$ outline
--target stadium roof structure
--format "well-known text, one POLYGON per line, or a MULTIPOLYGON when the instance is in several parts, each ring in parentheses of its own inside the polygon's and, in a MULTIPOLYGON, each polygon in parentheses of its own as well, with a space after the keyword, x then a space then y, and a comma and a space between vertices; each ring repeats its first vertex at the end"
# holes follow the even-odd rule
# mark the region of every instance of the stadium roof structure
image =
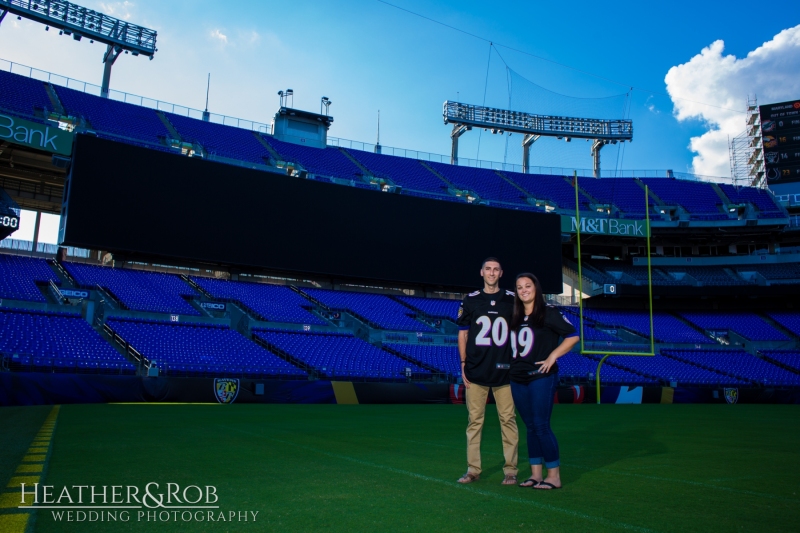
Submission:
POLYGON ((9 12, 46 25, 46 30, 51 26, 59 29, 62 34, 70 35, 78 42, 84 37, 106 44, 107 50, 103 57, 104 71, 101 95, 107 97, 112 65, 120 54, 130 52, 133 56, 144 55, 152 58, 157 50, 156 46, 157 32, 63 0, 0 0, 0 23, 9 12))
POLYGON ((600 169, 600 150, 605 144, 632 141, 633 135, 632 121, 628 119, 598 119, 542 115, 455 102, 445 101, 443 105, 443 118, 445 124, 453 124, 452 141, 451 164, 457 164, 458 156, 458 137, 473 127, 489 129, 493 133, 513 132, 523 134, 523 173, 529 173, 529 153, 530 145, 542 136, 555 137, 569 141, 574 138, 593 140, 592 149, 595 177, 599 177, 600 169))

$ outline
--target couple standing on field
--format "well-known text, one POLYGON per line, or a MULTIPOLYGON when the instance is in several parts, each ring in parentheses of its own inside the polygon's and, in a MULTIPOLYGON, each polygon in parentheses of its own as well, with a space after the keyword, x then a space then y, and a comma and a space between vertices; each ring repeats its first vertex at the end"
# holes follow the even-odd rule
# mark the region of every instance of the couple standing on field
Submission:
POLYGON ((469 419, 466 435, 468 470, 457 482, 465 484, 479 480, 481 472, 480 444, 488 395, 491 388, 494 395, 500 422, 505 460, 503 485, 517 484, 518 432, 515 414, 515 404, 527 429, 527 444, 532 476, 518 486, 547 490, 559 489, 561 485, 558 443, 549 425, 558 378, 557 360, 571 349, 580 339, 574 327, 555 307, 546 305, 538 279, 531 273, 518 274, 514 292, 501 290, 498 283, 504 272, 498 259, 490 257, 483 262, 480 274, 484 282, 484 289, 467 294, 459 308, 457 321, 459 328, 458 344, 469 419), (546 478, 542 467, 547 469, 546 478))

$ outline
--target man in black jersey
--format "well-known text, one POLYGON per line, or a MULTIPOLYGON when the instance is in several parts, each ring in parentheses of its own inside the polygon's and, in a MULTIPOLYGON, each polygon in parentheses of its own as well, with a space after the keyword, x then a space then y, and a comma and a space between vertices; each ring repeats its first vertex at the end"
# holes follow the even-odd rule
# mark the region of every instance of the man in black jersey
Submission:
POLYGON ((467 431, 467 450, 468 470, 457 482, 470 483, 479 479, 481 472, 480 444, 487 400, 490 388, 494 395, 500 421, 505 461, 503 484, 516 484, 518 448, 519 438, 510 386, 509 370, 511 361, 511 345, 509 337, 509 325, 514 303, 514 293, 499 289, 499 281, 502 275, 502 269, 498 260, 492 257, 485 260, 481 269, 481 275, 484 281, 484 289, 466 295, 459 309, 457 322, 459 326, 458 344, 469 419, 467 431))

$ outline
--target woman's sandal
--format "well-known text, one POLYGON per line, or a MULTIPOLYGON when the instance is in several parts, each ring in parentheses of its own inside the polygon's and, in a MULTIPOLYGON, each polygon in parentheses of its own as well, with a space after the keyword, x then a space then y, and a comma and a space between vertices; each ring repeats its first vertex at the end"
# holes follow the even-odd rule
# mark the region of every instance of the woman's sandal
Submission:
POLYGON ((458 483, 465 484, 471 483, 480 479, 480 474, 476 475, 469 472, 466 472, 461 478, 457 480, 458 483))
POLYGON ((531 477, 518 485, 521 487, 524 488, 530 488, 535 487, 542 482, 531 477))
POLYGON ((541 481, 534 487, 540 490, 554 490, 562 488, 549 482, 541 481), (548 488, 540 488, 543 487, 543 486, 548 488))

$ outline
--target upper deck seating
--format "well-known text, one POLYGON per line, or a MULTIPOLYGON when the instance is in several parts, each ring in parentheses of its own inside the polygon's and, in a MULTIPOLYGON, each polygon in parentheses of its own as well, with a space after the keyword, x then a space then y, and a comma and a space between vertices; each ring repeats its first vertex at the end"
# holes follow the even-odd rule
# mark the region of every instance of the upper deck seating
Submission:
POLYGON ((430 167, 437 171, 458 189, 473 191, 483 199, 528 205, 525 193, 502 178, 492 170, 429 162, 430 167))
POLYGON ((400 352, 414 360, 435 368, 439 371, 455 377, 461 377, 461 365, 459 359, 457 346, 424 345, 416 344, 390 344, 384 346, 400 352))
POLYGON ((164 113, 184 142, 198 143, 210 154, 237 160, 263 164, 269 161, 269 152, 256 138, 254 132, 235 127, 208 122, 171 113, 164 113))
POLYGON ((341 178, 357 181, 362 181, 363 171, 337 148, 333 147, 328 147, 321 149, 281 141, 272 136, 261 135, 286 161, 300 163, 309 173, 321 176, 341 178))
POLYGON ((725 220, 729 218, 727 214, 722 212, 720 208, 723 204, 723 200, 716 192, 710 183, 698 182, 665 178, 642 178, 641 181, 667 205, 679 205, 692 215, 703 215, 702 220, 725 220))
MULTIPOLYGON (((596 199, 601 204, 615 205, 622 213, 625 218, 645 218, 646 209, 645 204, 645 191, 634 178, 578 178, 579 187, 596 199)), ((656 204, 652 197, 647 197, 647 203, 651 208, 656 204)))
POLYGON ((780 207, 772 194, 766 190, 754 187, 738 187, 728 184, 719 184, 720 188, 733 203, 751 203, 758 209, 760 217, 767 218, 781 217, 786 215, 784 210, 780 207))
POLYGON ((257 314, 259 318, 265 321, 323 325, 328 323, 306 309, 311 307, 311 303, 288 287, 284 286, 261 283, 222 280, 202 277, 192 277, 192 279, 214 298, 229 301, 239 302, 257 314))
POLYGON ((169 132, 154 110, 146 107, 121 102, 106 98, 102 98, 64 87, 57 86, 55 89, 67 113, 76 116, 83 116, 96 131, 111 134, 129 139, 145 141, 150 144, 163 145, 163 140, 169 136, 169 132))
POLYGON ((405 331, 430 332, 437 330, 413 318, 413 311, 401 304, 383 295, 366 293, 310 288, 303 288, 302 291, 332 310, 348 310, 383 329, 405 331))
POLYGON ((425 191, 439 195, 447 195, 447 184, 426 168, 418 160, 388 155, 383 155, 357 150, 348 149, 347 152, 357 160, 374 175, 379 178, 389 179, 394 183, 401 186, 405 189, 410 189, 416 191, 425 191))
POLYGON ((743 312, 682 312, 681 315, 687 320, 708 331, 733 331, 746 339, 753 341, 775 341, 788 340, 788 337, 753 313, 743 312))
POLYGON ((44 82, 4 71, 0 71, 0 109, 25 118, 30 119, 34 116, 36 107, 51 110, 53 106, 46 92, 44 82))
MULTIPOLYGON (((575 210, 575 191, 573 186, 561 176, 533 174, 527 174, 504 171, 502 173, 529 193, 529 195, 538 200, 549 201, 562 209, 575 210)), ((583 193, 579 192, 580 210, 590 211, 590 199, 583 193)))
MULTIPOLYGON (((677 318, 667 313, 655 311, 653 315, 653 323, 654 335, 657 342, 671 343, 714 344, 711 339, 682 322, 677 318)), ((613 327, 623 327, 647 338, 650 336, 650 326, 649 313, 643 311, 621 310, 584 309, 584 316, 606 326, 613 327)))
POLYGON ((398 299, 424 314, 432 317, 449 319, 454 322, 457 318, 458 309, 461 303, 461 300, 455 300, 436 298, 428 298, 408 296, 399 296, 398 299))
POLYGON ((60 279, 50 267, 45 259, 26 257, 0 253, 0 298, 41 302, 46 302, 46 299, 35 283, 47 283, 51 281, 58 285, 62 284, 60 279))
POLYGON ((123 305, 132 310, 162 313, 170 313, 192 315, 202 314, 189 304, 183 297, 199 297, 198 293, 178 276, 173 274, 114 268, 69 262, 62 264, 81 287, 88 288, 102 287, 109 290, 123 305))

